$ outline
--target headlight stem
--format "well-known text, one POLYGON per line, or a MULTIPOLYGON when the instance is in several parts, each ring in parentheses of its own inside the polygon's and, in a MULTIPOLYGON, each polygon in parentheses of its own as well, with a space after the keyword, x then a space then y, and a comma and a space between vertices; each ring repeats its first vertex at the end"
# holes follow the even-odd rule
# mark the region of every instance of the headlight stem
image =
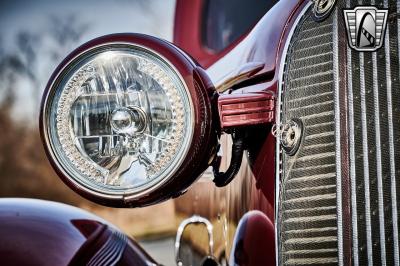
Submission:
POLYGON ((228 185, 234 178, 238 172, 240 168, 242 162, 243 154, 245 147, 244 143, 245 131, 236 129, 232 133, 233 144, 232 145, 232 154, 230 164, 228 168, 225 172, 220 172, 219 169, 221 160, 221 156, 217 156, 213 163, 212 167, 213 165, 214 182, 217 187, 222 187, 228 185))

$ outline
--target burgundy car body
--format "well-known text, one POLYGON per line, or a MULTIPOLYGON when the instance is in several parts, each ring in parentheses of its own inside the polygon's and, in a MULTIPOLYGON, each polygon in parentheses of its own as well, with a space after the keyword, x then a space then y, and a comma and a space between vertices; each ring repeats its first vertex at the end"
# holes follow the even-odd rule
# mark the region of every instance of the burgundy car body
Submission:
MULTIPOLYGON (((272 118, 270 123, 260 127, 255 127, 249 146, 249 156, 245 156, 238 174, 231 184, 223 188, 216 188, 214 184, 205 178, 195 183, 187 193, 176 200, 176 210, 184 217, 199 215, 210 220, 214 226, 214 256, 218 262, 230 261, 230 265, 275 265, 274 203, 275 175, 275 138, 271 132, 272 118)), ((233 48, 229 46, 226 50, 210 58, 217 59, 212 63, 202 57, 208 52, 197 43, 192 41, 194 36, 188 35, 186 40, 178 33, 188 31, 185 27, 200 27, 201 23, 193 26, 193 22, 175 24, 175 43, 185 49, 189 54, 198 55, 198 61, 211 66, 206 70, 217 88, 232 78, 243 65, 258 65, 262 63, 263 67, 247 77, 245 81, 249 84, 242 89, 235 90, 233 94, 221 94, 219 99, 220 103, 229 98, 235 99, 238 104, 250 101, 254 94, 265 94, 276 95, 278 86, 279 68, 285 42, 297 14, 309 1, 279 1, 257 24, 245 38, 233 48)), ((194 227, 189 232, 186 240, 191 247, 193 253, 200 257, 206 256, 208 251, 208 242, 199 240, 199 235, 205 233, 200 226, 194 227)), ((253 122, 247 118, 238 116, 236 122, 242 126, 249 126, 253 122)), ((178 1, 177 10, 189 10, 189 3, 182 1, 178 1)), ((230 141, 223 137, 222 144, 222 150, 230 150, 230 141)), ((224 167, 229 163, 225 160, 224 167)))

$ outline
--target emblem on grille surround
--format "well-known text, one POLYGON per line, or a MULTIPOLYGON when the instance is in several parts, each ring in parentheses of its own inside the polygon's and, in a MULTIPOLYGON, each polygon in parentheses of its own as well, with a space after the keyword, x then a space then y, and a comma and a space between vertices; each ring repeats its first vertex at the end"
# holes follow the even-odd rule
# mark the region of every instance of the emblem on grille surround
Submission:
POLYGON ((375 7, 371 6, 359 6, 352 9, 343 9, 348 38, 348 42, 350 47, 358 51, 375 51, 382 46, 386 28, 388 10, 384 9, 380 10, 375 7))
POLYGON ((334 6, 336 2, 336 0, 312 0, 312 2, 314 2, 313 12, 313 16, 314 20, 318 21, 322 21, 326 18, 328 17, 334 6))
POLYGON ((272 133, 275 137, 279 137, 281 145, 284 150, 287 154, 291 156, 295 154, 300 146, 301 141, 303 133, 303 124, 301 120, 297 118, 294 118, 284 124, 274 124, 272 128, 272 133))

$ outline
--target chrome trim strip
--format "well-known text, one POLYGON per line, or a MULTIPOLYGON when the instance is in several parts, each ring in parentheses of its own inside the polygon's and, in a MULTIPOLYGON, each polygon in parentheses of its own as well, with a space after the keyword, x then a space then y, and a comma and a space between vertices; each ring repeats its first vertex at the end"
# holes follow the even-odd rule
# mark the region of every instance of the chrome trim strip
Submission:
POLYGON ((370 266, 374 265, 373 264, 372 243, 371 227, 370 204, 370 195, 369 178, 370 180, 369 171, 368 143, 367 125, 366 108, 365 88, 364 57, 364 52, 359 52, 360 64, 360 84, 361 92, 360 90, 361 98, 361 111, 362 133, 363 161, 364 177, 364 183, 365 205, 366 226, 367 242, 368 264, 370 266))
POLYGON ((351 50, 347 47, 347 70, 348 80, 347 84, 348 88, 348 97, 349 119, 349 126, 350 158, 350 169, 351 191, 351 202, 352 224, 353 230, 352 228, 353 246, 352 244, 354 266, 359 266, 358 255, 358 236, 357 213, 356 185, 355 160, 355 153, 354 146, 355 148, 354 131, 354 107, 353 98, 352 75, 352 67, 351 62, 352 58, 351 54, 351 50))
MULTIPOLYGON (((297 26, 303 16, 307 11, 312 4, 311 0, 305 6, 298 15, 288 35, 283 51, 280 64, 279 70, 279 74, 278 95, 277 93, 278 102, 276 110, 276 124, 281 122, 282 96, 283 79, 284 69, 285 63, 288 50, 292 37, 297 26)), ((281 158, 280 139, 279 134, 276 138, 276 147, 275 158, 276 162, 275 169, 275 207, 274 205, 275 211, 274 223, 275 229, 275 249, 276 265, 280 265, 279 254, 279 237, 278 237, 280 233, 278 229, 279 205, 280 186, 281 162, 281 158)))
POLYGON ((128 240, 126 236, 120 232, 116 231, 113 231, 112 234, 99 250, 95 254, 87 264, 88 266, 103 265, 117 265, 121 258, 126 246, 128 240))
MULTIPOLYGON (((373 83, 374 103, 375 125, 376 154, 377 168, 377 178, 378 190, 379 222, 380 235, 381 249, 381 260, 382 266, 386 266, 386 256, 385 233, 385 223, 384 212, 383 189, 383 184, 382 165, 381 152, 380 123, 379 96, 378 81, 377 58, 377 52, 373 52, 372 55, 373 77, 373 83)), ((375 4, 375 0, 371 0, 371 4, 375 4)))
MULTIPOLYGON (((396 180, 394 150, 394 139, 392 105, 392 86, 390 72, 390 59, 389 31, 390 23, 388 23, 386 32, 385 41, 385 47, 386 67, 389 71, 386 71, 387 78, 387 91, 388 113, 389 140, 390 166, 391 186, 392 206, 393 228, 394 250, 394 255, 395 265, 399 266, 400 262, 399 255, 399 243, 398 220, 398 211, 396 189, 396 180)), ((397 15, 400 11, 400 4, 397 0, 397 15)), ((384 7, 387 8, 388 6, 388 0, 384 0, 384 7)), ((400 28, 399 20, 397 17, 398 27, 398 32, 400 28)), ((398 34, 398 44, 400 44, 400 34, 398 34)), ((400 45, 399 47, 399 57, 400 55, 400 45)))
POLYGON ((376 147, 377 155, 376 153, 377 167, 378 200, 379 210, 380 236, 381 246, 381 255, 382 265, 386 265, 386 260, 385 232, 384 224, 385 224, 383 200, 383 184, 382 167, 381 150, 380 127, 380 121, 379 117, 380 113, 379 108, 379 96, 377 80, 378 79, 377 68, 376 64, 377 60, 376 52, 372 53, 373 61, 372 59, 373 69, 373 80, 374 102, 375 123, 376 127, 375 132, 376 147))
POLYGON ((337 212, 337 230, 338 252, 338 262, 340 266, 344 265, 343 264, 343 237, 342 204, 342 196, 341 163, 341 137, 340 130, 341 126, 340 115, 340 100, 339 93, 340 95, 339 76, 339 49, 338 44, 339 40, 338 33, 338 9, 335 9, 334 13, 333 24, 333 64, 334 86, 334 96, 335 118, 335 139, 336 145, 335 149, 336 157, 336 182, 337 186, 336 190, 337 212))
POLYGON ((209 241, 209 255, 213 257, 213 248, 214 244, 213 239, 213 226, 211 222, 207 219, 203 217, 196 215, 193 216, 182 221, 177 230, 177 232, 175 242, 175 256, 176 264, 179 266, 183 266, 183 264, 180 257, 180 249, 183 233, 187 226, 194 224, 194 225, 203 224, 205 225, 208 233, 209 241))

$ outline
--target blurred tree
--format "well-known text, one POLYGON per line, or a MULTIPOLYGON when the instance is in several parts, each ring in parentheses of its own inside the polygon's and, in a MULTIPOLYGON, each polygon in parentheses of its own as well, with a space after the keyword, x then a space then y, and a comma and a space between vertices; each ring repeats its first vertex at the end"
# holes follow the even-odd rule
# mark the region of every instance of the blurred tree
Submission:
POLYGON ((71 46, 76 45, 89 28, 89 24, 80 22, 76 15, 69 15, 65 17, 53 16, 49 18, 50 23, 50 27, 49 32, 56 44, 57 48, 48 52, 51 54, 53 60, 58 61, 65 56, 67 52, 71 49, 71 46))
MULTIPOLYGON (((174 206, 172 201, 146 208, 126 210, 102 207, 83 199, 63 184, 51 167, 46 157, 41 141, 37 125, 40 99, 44 88, 53 68, 73 49, 89 35, 90 24, 84 22, 85 16, 68 15, 64 13, 61 15, 48 17, 48 22, 42 27, 35 25, 35 31, 25 29, 12 33, 14 37, 5 39, 4 35, 0 34, 0 180, 0 197, 28 197, 52 200, 71 204, 88 210, 95 213, 112 222, 127 232, 139 236, 143 236, 175 232, 174 206), (22 116, 17 112, 23 110, 22 116)), ((151 22, 147 29, 154 32, 163 31, 154 18, 159 18, 159 6, 153 2, 144 0, 118 0, 132 2, 132 14, 145 14, 151 22)), ((119 5, 116 1, 111 5, 119 5)))
POLYGON ((18 82, 22 79, 26 80, 32 89, 32 97, 27 97, 34 105, 36 112, 38 112, 42 81, 40 75, 39 62, 42 58, 38 54, 38 47, 44 47, 44 38, 50 38, 53 44, 45 48, 50 60, 57 62, 61 60, 72 46, 76 44, 89 26, 80 22, 73 15, 62 18, 51 16, 49 20, 50 29, 39 32, 32 32, 22 31, 16 34, 15 49, 12 53, 6 53, 2 47, 2 40, 0 40, 0 91, 1 95, 0 110, 0 131, 2 135, 0 139, 0 197, 33 197, 59 201, 74 204, 85 201, 74 193, 63 184, 51 168, 44 152, 37 127, 33 127, 28 123, 17 123, 13 114, 13 109, 15 108, 18 86, 18 82))

